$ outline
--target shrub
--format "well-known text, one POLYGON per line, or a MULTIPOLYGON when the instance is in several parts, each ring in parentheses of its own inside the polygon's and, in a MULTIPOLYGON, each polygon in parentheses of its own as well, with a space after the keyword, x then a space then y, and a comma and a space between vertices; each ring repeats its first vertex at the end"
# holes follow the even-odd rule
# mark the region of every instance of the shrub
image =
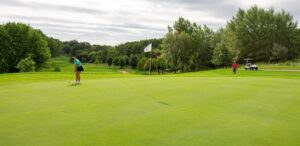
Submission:
POLYGON ((120 69, 121 68, 123 68, 126 64, 126 59, 124 57, 120 57, 119 60, 120 69))
POLYGON ((115 57, 113 60, 113 65, 115 66, 119 66, 120 65, 120 61, 119 57, 115 57))
POLYGON ((132 56, 130 60, 130 64, 133 69, 135 69, 137 66, 138 62, 138 58, 136 56, 132 56))
POLYGON ((137 65, 137 69, 141 71, 144 71, 144 67, 146 62, 147 62, 147 58, 143 58, 139 60, 137 65))
POLYGON ((32 58, 31 57, 27 57, 27 58, 20 60, 21 61, 17 64, 16 69, 17 67, 20 71, 21 72, 30 72, 35 70, 35 64, 36 64, 32 58))
POLYGON ((55 67, 54 70, 54 72, 61 72, 61 71, 60 67, 55 67))
POLYGON ((100 63, 99 58, 97 57, 94 62, 96 65, 100 63))
POLYGON ((112 58, 108 58, 107 62, 109 67, 112 65, 113 61, 113 59, 112 58))

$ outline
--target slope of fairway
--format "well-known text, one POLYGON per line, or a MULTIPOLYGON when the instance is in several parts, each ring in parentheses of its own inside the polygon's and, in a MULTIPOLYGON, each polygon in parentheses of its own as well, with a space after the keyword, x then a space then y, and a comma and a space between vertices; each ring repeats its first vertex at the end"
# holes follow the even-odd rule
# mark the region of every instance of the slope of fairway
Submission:
POLYGON ((245 146, 259 145, 263 146, 268 145, 289 146, 300 145, 299 135, 300 131, 300 77, 299 73, 271 72, 252 72, 240 71, 238 76, 233 77, 230 70, 215 70, 195 73, 147 77, 138 75, 126 75, 120 74, 110 75, 86 73, 82 84, 78 86, 72 86, 64 80, 65 73, 44 73, 10 74, 0 75, 0 100, 0 145, 6 146, 59 145, 64 146, 85 145, 134 146, 161 145, 166 146, 171 145, 186 146, 205 145, 224 146, 241 145, 245 146), (42 77, 50 75, 53 79, 42 77))

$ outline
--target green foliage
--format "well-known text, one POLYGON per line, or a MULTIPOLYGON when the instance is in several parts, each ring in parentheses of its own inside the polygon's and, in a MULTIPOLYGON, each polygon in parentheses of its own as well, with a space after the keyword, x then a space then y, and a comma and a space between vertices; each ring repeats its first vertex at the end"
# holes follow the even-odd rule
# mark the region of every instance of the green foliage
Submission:
POLYGON ((117 51, 119 56, 126 56, 142 54, 144 49, 148 44, 152 43, 152 47, 155 48, 159 48, 160 44, 162 43, 162 39, 150 39, 148 40, 144 40, 132 42, 127 42, 127 43, 116 46, 116 51, 117 51))
POLYGON ((162 56, 158 57, 155 61, 157 62, 155 62, 156 66, 156 71, 157 69, 158 74, 163 73, 166 68, 167 68, 167 64, 165 58, 162 56))
POLYGON ((147 58, 142 58, 138 61, 137 68, 137 69, 141 71, 145 71, 147 69, 144 68, 146 63, 147 63, 147 58))
POLYGON ((119 57, 119 64, 120 68, 123 68, 126 64, 126 58, 124 57, 119 57))
POLYGON ((135 56, 131 56, 130 61, 130 65, 134 70, 137 66, 138 62, 138 58, 135 56))
POLYGON ((99 62, 104 63, 106 63, 108 55, 108 50, 106 49, 100 49, 102 50, 98 51, 98 56, 99 62))
POLYGON ((30 56, 35 63, 36 69, 41 69, 46 63, 51 56, 50 51, 48 47, 47 40, 44 34, 40 31, 34 29, 27 25, 19 23, 8 23, 4 25, 0 25, 0 50, 1 54, 0 55, 1 66, 0 73, 7 72, 15 72, 19 70, 16 67, 21 60, 22 59, 30 56))
POLYGON ((99 64, 100 63, 99 59, 100 60, 97 54, 95 57, 95 61, 94 62, 95 64, 99 64))
POLYGON ((10 64, 9 60, 8 62, 9 56, 7 55, 9 51, 7 48, 9 48, 9 35, 4 27, 5 26, 0 25, 0 45, 1 43, 0 48, 0 63, 1 65, 0 69, 0 73, 9 72, 10 67, 9 62, 10 64))
POLYGON ((54 72, 61 72, 61 71, 60 67, 55 67, 54 70, 54 72))
MULTIPOLYGON (((94 63, 98 57, 97 54, 97 52, 95 51, 91 51, 93 52, 89 52, 88 57, 89 63, 94 63)), ((98 58, 98 62, 99 64, 99 60, 98 58)))
POLYGON ((177 70, 181 69, 183 71, 182 72, 190 70, 189 69, 190 56, 192 52, 192 39, 190 35, 184 32, 179 33, 175 32, 169 32, 166 36, 164 40, 162 45, 165 50, 166 58, 167 62, 170 64, 172 71, 177 72, 177 70))
POLYGON ((160 71, 168 70, 176 72, 180 70, 181 72, 194 71, 210 68, 214 66, 227 66, 232 61, 228 58, 232 58, 241 62, 246 58, 252 58, 256 61, 261 61, 265 62, 274 61, 278 62, 295 59, 300 56, 300 30, 297 25, 291 14, 284 11, 276 12, 272 9, 265 9, 254 6, 247 10, 239 9, 237 13, 227 24, 225 28, 222 28, 215 32, 205 25, 201 26, 186 19, 181 17, 171 26, 167 26, 169 31, 163 39, 151 39, 124 43, 116 46, 98 45, 92 45, 86 42, 79 42, 75 40, 64 42, 54 38, 48 37, 38 30, 36 30, 27 25, 16 23, 8 23, 4 25, 0 25, 0 62, 1 64, 0 73, 19 71, 16 67, 20 60, 29 56, 36 62, 36 71, 46 66, 47 62, 51 55, 54 57, 63 54, 71 56, 76 56, 84 63, 106 63, 110 66, 113 65, 123 67, 128 65, 139 70, 145 70, 145 66, 150 63, 144 58, 149 58, 151 54, 154 66, 153 70, 160 71), (152 42, 153 49, 151 53, 145 53, 143 51, 146 46, 152 42))
POLYGON ((115 58, 116 57, 118 53, 116 49, 117 48, 111 47, 108 49, 107 57, 108 59, 111 58, 115 58))
MULTIPOLYGON (((150 59, 146 59, 146 60, 143 67, 143 71, 147 71, 147 74, 150 70, 152 73, 153 69, 153 60, 154 60, 156 59, 151 59, 151 71, 150 68, 150 59)), ((154 67, 154 69, 155 69, 155 68, 154 67)))
POLYGON ((107 63, 109 67, 113 64, 113 59, 112 58, 108 58, 107 63))
POLYGON ((223 44, 219 43, 214 50, 212 58, 212 63, 216 66, 222 67, 226 66, 230 66, 231 62, 232 62, 232 58, 230 53, 228 49, 226 48, 225 44, 223 44))
POLYGON ((54 57, 58 56, 62 53, 63 45, 63 44, 60 40, 52 38, 53 37, 49 37, 48 39, 47 37, 48 46, 51 52, 51 56, 54 57))
POLYGON ((17 67, 20 71, 21 72, 31 72, 35 70, 35 64, 36 64, 32 58, 30 57, 28 57, 24 59, 21 59, 19 63, 17 64, 16 69, 17 67))
POLYGON ((89 54, 87 50, 81 50, 83 51, 78 51, 77 55, 75 56, 82 62, 88 62, 89 58, 88 59, 89 55, 89 54))
POLYGON ((279 59, 280 60, 285 60, 287 58, 288 52, 288 48, 284 46, 278 44, 274 44, 273 48, 272 49, 272 60, 276 60, 278 64, 279 59))
POLYGON ((173 28, 169 27, 169 33, 165 37, 162 45, 164 56, 171 70, 175 72, 180 69, 182 73, 183 72, 193 70, 197 70, 211 66, 211 62, 214 44, 214 33, 211 29, 204 25, 203 27, 191 22, 188 19, 180 18, 174 23, 173 28))
POLYGON ((215 44, 214 40, 215 34, 212 30, 205 25, 203 27, 199 26, 195 26, 194 31, 192 34, 193 42, 193 49, 191 55, 191 68, 193 68, 193 70, 196 70, 208 68, 211 66, 212 55, 214 46, 215 44))
MULTIPOLYGON (((282 55, 279 59, 291 59, 296 58, 299 54, 299 47, 300 49, 299 38, 300 34, 297 30, 297 23, 290 14, 284 11, 278 12, 280 13, 275 13, 273 9, 266 10, 262 8, 258 8, 257 6, 254 6, 247 10, 239 9, 235 17, 231 20, 229 22, 227 26, 228 36, 226 36, 232 40, 229 42, 225 42, 229 45, 227 46, 236 47, 238 53, 239 52, 238 56, 240 60, 248 57, 253 58, 258 61, 269 61, 273 58, 278 58, 278 53, 273 53, 275 44, 279 44, 286 47, 288 50, 288 52, 284 54, 284 58, 282 55)), ((233 48, 229 49, 232 50, 233 48)))
POLYGON ((113 60, 113 65, 115 66, 119 66, 120 65, 120 61, 119 57, 115 57, 113 60))
POLYGON ((63 44, 62 53, 66 55, 70 55, 72 48, 68 43, 69 42, 64 42, 63 44))
POLYGON ((174 30, 176 32, 180 33, 184 32, 187 33, 191 35, 194 31, 194 29, 196 25, 195 23, 193 24, 187 19, 186 19, 182 17, 180 17, 174 24, 172 29, 170 30, 174 30))

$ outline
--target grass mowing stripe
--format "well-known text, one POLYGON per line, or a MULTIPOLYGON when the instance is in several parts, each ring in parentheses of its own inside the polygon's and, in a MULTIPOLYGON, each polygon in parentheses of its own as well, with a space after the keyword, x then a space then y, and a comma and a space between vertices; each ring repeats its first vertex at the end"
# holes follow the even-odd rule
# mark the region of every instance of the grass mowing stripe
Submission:
POLYGON ((300 130, 299 108, 300 82, 299 75, 292 73, 284 73, 252 72, 241 71, 237 77, 233 77, 230 70, 216 70, 193 73, 149 77, 127 74, 107 75, 101 74, 87 73, 81 86, 68 86, 62 79, 65 73, 41 73, 13 75, 0 75, 0 122, 0 145, 6 145, 126 145, 130 146, 139 145, 248 145, 299 145, 298 135, 300 130), (18 79, 23 80, 25 84, 20 83, 18 79), (49 79, 45 75, 51 76, 49 79))

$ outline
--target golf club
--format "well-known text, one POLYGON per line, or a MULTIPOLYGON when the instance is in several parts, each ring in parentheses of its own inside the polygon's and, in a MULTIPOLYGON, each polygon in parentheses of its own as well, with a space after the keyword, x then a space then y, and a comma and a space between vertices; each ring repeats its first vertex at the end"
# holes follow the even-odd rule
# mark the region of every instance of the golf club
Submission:
POLYGON ((73 82, 75 75, 74 71, 72 74, 72 75, 68 81, 68 84, 74 84, 71 82, 73 82))

